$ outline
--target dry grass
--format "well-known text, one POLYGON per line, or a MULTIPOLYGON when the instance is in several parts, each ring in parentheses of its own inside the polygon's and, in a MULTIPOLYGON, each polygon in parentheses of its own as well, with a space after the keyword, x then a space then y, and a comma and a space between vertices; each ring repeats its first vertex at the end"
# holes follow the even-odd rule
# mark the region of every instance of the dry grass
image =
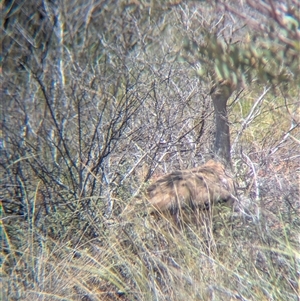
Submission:
MULTIPOLYGON (((11 218, 3 219, 3 257, 2 284, 3 300, 152 300, 298 300, 299 290, 299 281, 298 277, 300 256, 299 249, 299 202, 295 201, 300 192, 292 189, 288 182, 281 189, 285 191, 285 196, 276 186, 272 186, 271 181, 278 181, 279 174, 260 177, 256 180, 268 182, 272 187, 257 200, 250 195, 244 199, 245 214, 227 212, 214 217, 211 225, 199 228, 187 223, 182 231, 172 231, 172 225, 166 219, 158 220, 146 214, 142 203, 134 210, 126 210, 120 215, 108 220, 99 214, 94 220, 86 214, 90 227, 97 229, 92 238, 87 229, 78 231, 74 225, 70 225, 69 234, 59 238, 47 229, 42 230, 33 226, 30 220, 21 221, 11 218)), ((117 200, 121 205, 123 200, 117 200)), ((289 181, 288 177, 282 180, 289 181)))
MULTIPOLYGON (((138 202, 134 192, 146 190, 148 184, 143 183, 144 171, 137 168, 133 171, 130 161, 126 161, 130 168, 120 164, 121 160, 117 155, 108 160, 117 160, 119 171, 128 170, 128 177, 108 193, 114 209, 108 215, 106 198, 94 196, 77 199, 67 195, 68 202, 56 202, 54 189, 34 177, 28 169, 26 175, 30 182, 20 181, 20 190, 24 186, 31 195, 26 197, 22 215, 18 214, 16 203, 6 204, 2 213, 2 300, 37 300, 41 301, 56 300, 106 301, 111 300, 168 300, 172 301, 191 300, 229 300, 284 300, 299 301, 300 229, 299 172, 298 140, 294 139, 299 134, 297 126, 288 134, 286 128, 282 128, 283 134, 279 136, 280 118, 277 125, 264 126, 257 143, 248 133, 258 131, 258 124, 249 118, 247 136, 243 136, 242 124, 234 123, 232 130, 233 142, 238 136, 238 148, 234 149, 234 167, 240 202, 238 211, 222 210, 202 226, 187 222, 179 232, 164 216, 154 217, 149 213, 147 199, 142 196, 138 202)), ((175 164, 171 157, 167 162, 172 170, 175 164)), ((286 112, 285 119, 292 121, 291 115, 286 112)), ((103 182, 95 176, 100 188, 103 182)), ((19 160, 15 165, 26 162, 19 160)), ((116 167, 112 164, 112 172, 116 167)))
POLYGON ((195 56, 183 62, 178 51, 186 42, 176 32, 181 27, 185 36, 199 37, 196 53, 207 39, 202 33, 220 26, 219 33, 225 35, 236 32, 231 42, 252 38, 252 33, 239 22, 233 27, 234 17, 224 24, 218 10, 205 10, 204 2, 192 1, 178 8, 178 13, 172 14, 175 1, 151 1, 151 8, 146 1, 122 1, 124 6, 111 1, 62 1, 58 6, 50 1, 30 1, 23 6, 21 1, 3 1, 9 6, 5 10, 5 33, 1 83, 3 100, 0 132, 1 204, 1 300, 6 301, 112 301, 116 300, 129 301, 234 301, 300 301, 300 273, 299 116, 299 87, 292 77, 290 84, 272 89, 258 85, 258 80, 236 98, 229 107, 233 165, 240 203, 237 212, 223 207, 203 223, 185 222, 179 231, 163 216, 152 216, 144 193, 152 179, 172 171, 194 168, 210 156, 214 130, 214 117, 210 95, 210 78, 194 71, 204 64, 195 56))

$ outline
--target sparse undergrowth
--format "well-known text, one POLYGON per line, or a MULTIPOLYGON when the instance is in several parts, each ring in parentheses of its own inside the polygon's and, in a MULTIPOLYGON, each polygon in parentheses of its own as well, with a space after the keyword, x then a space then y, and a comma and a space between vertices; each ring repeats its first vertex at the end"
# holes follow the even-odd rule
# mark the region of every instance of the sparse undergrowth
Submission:
POLYGON ((103 1, 29 1, 4 1, 0 5, 3 14, 3 53, 0 64, 1 94, 0 162, 1 178, 1 300, 76 301, 136 300, 141 301, 228 301, 232 300, 253 301, 300 301, 300 272, 299 117, 298 52, 299 18, 298 1, 290 0, 290 8, 277 1, 244 1, 243 15, 239 4, 228 1, 129 1, 125 0, 103 1), (228 111, 232 160, 239 201, 234 211, 225 209, 203 224, 186 223, 182 230, 175 229, 163 216, 151 216, 144 192, 150 182, 166 172, 199 166, 211 157, 216 130, 211 92, 222 85, 235 91, 229 99, 228 111))
MULTIPOLYGON (((249 188, 253 195, 240 195, 243 212, 227 212, 213 218, 212 225, 198 227, 187 223, 182 231, 175 231, 167 220, 154 218, 148 214, 144 203, 134 206, 135 200, 131 200, 132 206, 126 208, 122 214, 108 219, 99 212, 93 217, 84 212, 80 222, 88 221, 85 228, 71 222, 79 219, 75 212, 73 216, 43 217, 42 227, 34 225, 34 220, 10 217, 3 220, 3 260, 2 283, 3 300, 203 300, 298 300, 299 292, 299 235, 300 231, 299 206, 299 192, 296 179, 278 174, 258 176, 256 181, 263 183, 264 192, 258 197, 254 197, 255 189, 249 188), (55 233, 54 224, 60 222, 63 235, 55 233), (272 182, 281 181, 282 186, 276 185, 272 182)), ((124 210, 125 201, 117 199, 116 203, 124 210)))

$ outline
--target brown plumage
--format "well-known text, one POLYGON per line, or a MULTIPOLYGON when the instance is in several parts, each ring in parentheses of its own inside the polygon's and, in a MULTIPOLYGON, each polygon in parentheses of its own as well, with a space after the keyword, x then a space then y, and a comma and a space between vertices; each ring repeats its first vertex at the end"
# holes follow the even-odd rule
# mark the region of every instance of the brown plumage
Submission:
POLYGON ((225 171, 224 166, 220 163, 210 159, 206 164, 196 168, 187 170, 175 171, 163 176, 150 186, 147 191, 149 201, 156 211, 165 212, 169 212, 175 219, 178 223, 178 213, 183 210, 195 211, 201 209, 209 209, 213 203, 222 203, 226 202, 232 204, 236 199, 234 196, 235 189, 233 180, 225 171))

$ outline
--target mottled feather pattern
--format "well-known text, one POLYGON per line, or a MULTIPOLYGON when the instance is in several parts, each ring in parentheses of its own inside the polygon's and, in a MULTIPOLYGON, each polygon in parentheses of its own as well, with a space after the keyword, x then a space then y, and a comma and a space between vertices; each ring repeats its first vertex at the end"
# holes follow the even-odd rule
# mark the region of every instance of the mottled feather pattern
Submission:
POLYGON ((235 191, 233 179, 226 173, 225 168, 222 164, 213 160, 209 160, 206 164, 196 168, 187 170, 175 171, 163 176, 150 186, 147 191, 150 204, 158 211, 165 211, 167 210, 174 214, 180 209, 184 209, 188 207, 193 210, 197 208, 208 209, 212 203, 221 203, 226 202, 233 203, 235 199, 234 194, 235 191))

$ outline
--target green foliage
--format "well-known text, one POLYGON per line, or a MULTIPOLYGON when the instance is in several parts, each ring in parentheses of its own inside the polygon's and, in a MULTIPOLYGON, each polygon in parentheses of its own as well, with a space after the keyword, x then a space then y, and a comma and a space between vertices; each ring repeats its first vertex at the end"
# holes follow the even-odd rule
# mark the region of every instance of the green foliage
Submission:
POLYGON ((216 5, 215 9, 219 15, 214 15, 204 20, 210 25, 209 29, 204 27, 200 31, 201 36, 196 39, 194 34, 189 36, 185 41, 184 47, 186 54, 183 54, 187 60, 200 63, 196 70, 199 76, 203 78, 208 74, 210 79, 216 82, 221 81, 229 81, 233 87, 242 86, 249 84, 255 80, 261 83, 278 85, 287 82, 294 82, 299 83, 299 39, 300 41, 299 28, 300 16, 298 10, 291 7, 282 7, 279 3, 277 6, 260 2, 255 4, 250 1, 246 1, 243 8, 252 10, 249 16, 240 11, 234 4, 228 4, 220 0, 216 5), (237 23, 236 33, 232 32, 229 34, 226 28, 233 26, 231 14, 240 19, 237 23))
POLYGON ((1 5, 3 16, 1 75, 2 97, 1 110, 0 164, 2 185, 1 202, 1 254, 2 265, 1 300, 282 300, 297 300, 299 289, 297 265, 299 260, 299 192, 297 172, 299 165, 299 122, 296 53, 300 47, 297 39, 299 19, 295 9, 268 24, 264 15, 255 10, 255 15, 266 31, 254 31, 248 22, 228 23, 229 7, 215 6, 206 1, 88 1, 68 0, 55 3, 48 1, 4 1, 1 5), (187 222, 182 232, 175 229, 166 219, 148 214, 149 207, 143 192, 149 181, 168 171, 198 166, 211 155, 211 137, 214 131, 213 110, 209 95, 212 81, 227 80, 234 85, 245 84, 244 92, 235 94, 228 111, 233 141, 233 163, 240 202, 236 213, 223 210, 210 222, 198 225, 187 222), (275 90, 263 89, 270 83, 279 84, 275 90), (254 87, 247 84, 255 80, 262 82, 254 87), (289 83, 281 86, 287 73, 289 83), (201 76, 195 76, 195 69, 201 76))

